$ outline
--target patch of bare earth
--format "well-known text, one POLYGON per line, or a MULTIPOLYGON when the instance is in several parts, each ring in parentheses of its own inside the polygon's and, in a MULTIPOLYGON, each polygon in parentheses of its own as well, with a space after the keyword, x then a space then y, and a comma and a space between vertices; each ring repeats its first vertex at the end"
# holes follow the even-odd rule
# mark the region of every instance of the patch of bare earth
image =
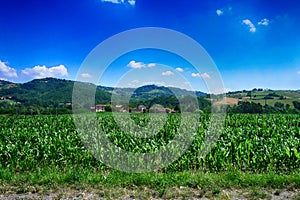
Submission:
POLYGON ((238 104, 238 101, 240 101, 236 98, 226 97, 225 96, 222 100, 214 102, 214 105, 234 105, 238 104))
POLYGON ((56 200, 60 199, 65 200, 98 200, 107 199, 130 200, 135 200, 150 199, 154 200, 171 199, 179 200, 182 199, 208 200, 213 199, 228 200, 269 199, 279 200, 292 199, 296 200, 300 198, 300 190, 282 190, 252 189, 230 189, 211 191, 207 191, 202 188, 176 187, 172 187, 167 189, 162 192, 159 192, 153 189, 145 187, 133 187, 131 188, 104 188, 102 187, 82 190, 70 188, 61 188, 54 191, 45 191, 37 193, 28 192, 28 193, 21 194, 11 191, 7 191, 7 193, 0 194, 0 199, 7 200, 11 200, 20 199, 24 200, 35 199, 56 200))

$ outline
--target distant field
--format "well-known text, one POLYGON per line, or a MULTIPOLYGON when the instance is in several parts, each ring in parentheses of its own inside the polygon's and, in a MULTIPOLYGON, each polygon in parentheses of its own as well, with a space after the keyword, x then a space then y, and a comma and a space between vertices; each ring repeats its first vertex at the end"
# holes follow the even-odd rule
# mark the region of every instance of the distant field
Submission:
POLYGON ((265 101, 266 100, 257 99, 259 100, 255 99, 250 99, 252 100, 245 100, 248 101, 258 103, 262 104, 260 105, 265 105, 265 104, 269 105, 274 106, 275 103, 278 102, 285 104, 288 104, 292 107, 290 108, 294 108, 294 107, 292 102, 296 100, 294 99, 282 99, 284 100, 276 99, 269 99, 265 101))
POLYGON ((233 94, 227 94, 228 99, 231 99, 228 104, 229 105, 234 105, 238 103, 238 101, 248 101, 256 103, 260 103, 261 105, 265 105, 265 104, 273 106, 277 102, 290 105, 291 108, 294 108, 292 101, 300 101, 300 92, 298 91, 278 90, 275 91, 252 91, 251 94, 251 99, 248 95, 247 97, 248 92, 240 92, 233 94), (278 96, 276 96, 272 97, 275 99, 269 99, 265 100, 264 98, 270 94, 274 93, 278 96), (283 99, 279 98, 283 96, 283 99))
POLYGON ((238 104, 239 99, 237 98, 227 97, 226 96, 223 100, 215 102, 215 105, 234 105, 238 104))

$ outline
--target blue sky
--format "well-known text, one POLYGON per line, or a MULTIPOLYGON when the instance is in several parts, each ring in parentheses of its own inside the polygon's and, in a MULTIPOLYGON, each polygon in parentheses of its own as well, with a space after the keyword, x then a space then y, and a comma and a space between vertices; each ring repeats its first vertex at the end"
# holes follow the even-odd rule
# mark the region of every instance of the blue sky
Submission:
MULTIPOLYGON (((56 77, 74 80, 81 64, 85 58, 99 43, 116 34, 130 29, 142 27, 161 27, 175 30, 187 35, 195 40, 204 47, 216 64, 222 77, 226 90, 234 90, 258 88, 285 89, 300 89, 300 2, 296 0, 285 1, 281 0, 272 1, 262 0, 218 0, 210 1, 192 0, 186 1, 164 0, 86 0, 82 1, 60 0, 44 1, 30 0, 0 0, 1 11, 0 16, 0 78, 6 80, 17 82, 24 82, 35 78, 50 77, 56 77)), ((146 69, 150 63, 158 68, 161 64, 169 66, 170 70, 162 71, 165 77, 170 77, 176 72, 184 76, 186 80, 192 84, 194 89, 205 91, 205 87, 200 82, 210 78, 210 72, 198 72, 184 60, 165 52, 151 51, 144 50, 123 55, 111 65, 101 80, 100 84, 108 86, 114 86, 124 74, 133 69, 146 69)), ((79 74, 88 78, 92 74, 79 74)), ((169 85, 184 87, 175 83, 169 85)), ((136 79, 135 83, 141 81, 136 79)))

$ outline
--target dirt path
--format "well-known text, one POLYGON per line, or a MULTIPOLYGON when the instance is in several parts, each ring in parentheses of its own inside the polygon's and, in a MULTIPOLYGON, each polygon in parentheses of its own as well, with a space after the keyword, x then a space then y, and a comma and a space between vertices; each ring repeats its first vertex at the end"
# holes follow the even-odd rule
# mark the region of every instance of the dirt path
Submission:
POLYGON ((195 189, 183 187, 179 188, 169 188, 162 194, 154 190, 148 188, 144 188, 124 189, 122 188, 106 190, 89 190, 85 191, 70 189, 64 189, 48 193, 44 191, 44 193, 34 193, 20 194, 9 192, 7 192, 11 194, 0 194, 0 199, 7 200, 16 200, 14 199, 25 200, 33 199, 54 200, 58 199, 67 200, 89 200, 116 199, 125 200, 150 199, 154 200, 163 199, 177 199, 175 200, 184 199, 207 200, 212 199, 229 200, 265 199, 284 200, 288 199, 299 200, 300 198, 300 190, 295 190, 289 191, 280 189, 276 190, 265 190, 255 189, 243 190, 239 189, 229 190, 229 189, 218 191, 203 191, 200 189, 195 189))

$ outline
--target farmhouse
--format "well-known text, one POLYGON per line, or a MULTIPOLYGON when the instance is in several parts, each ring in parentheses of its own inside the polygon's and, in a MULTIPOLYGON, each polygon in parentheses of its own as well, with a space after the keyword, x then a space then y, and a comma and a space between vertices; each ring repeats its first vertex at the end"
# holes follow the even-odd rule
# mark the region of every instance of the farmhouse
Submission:
POLYGON ((165 108, 165 112, 168 113, 176 113, 176 111, 170 108, 165 108))
POLYGON ((127 109, 126 111, 125 106, 121 105, 115 105, 115 111, 118 112, 127 112, 127 109))
POLYGON ((131 113, 138 113, 140 111, 136 108, 129 108, 128 112, 131 113))
POLYGON ((145 112, 146 111, 146 107, 143 105, 139 105, 138 107, 138 111, 141 112, 145 112))
POLYGON ((97 104, 96 107, 96 112, 105 112, 105 109, 106 105, 104 104, 97 104))
POLYGON ((91 112, 95 112, 95 107, 93 106, 89 108, 91 109, 90 110, 91 112))

